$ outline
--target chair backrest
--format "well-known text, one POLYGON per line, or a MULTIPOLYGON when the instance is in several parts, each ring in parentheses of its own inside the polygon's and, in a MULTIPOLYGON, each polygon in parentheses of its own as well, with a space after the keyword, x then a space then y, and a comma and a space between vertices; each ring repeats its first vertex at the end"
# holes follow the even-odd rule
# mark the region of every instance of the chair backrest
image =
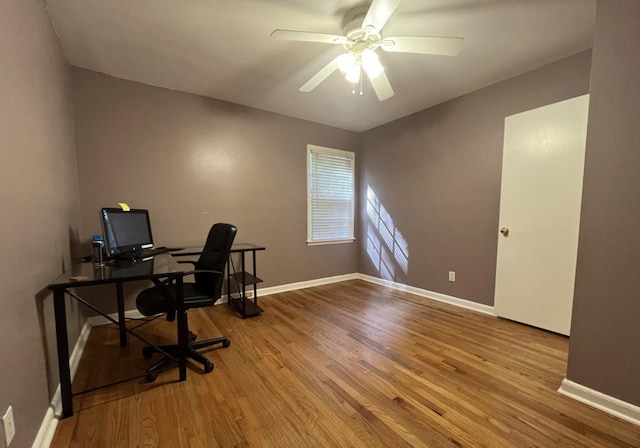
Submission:
MULTIPOLYGON (((212 226, 209 233, 201 254, 195 265, 196 270, 211 270, 223 273, 228 260, 231 248, 237 232, 237 228, 234 225, 222 223, 217 223, 212 226)), ((211 297, 219 298, 222 293, 222 287, 224 279, 224 274, 200 273, 196 273, 195 278, 196 288, 211 297)))

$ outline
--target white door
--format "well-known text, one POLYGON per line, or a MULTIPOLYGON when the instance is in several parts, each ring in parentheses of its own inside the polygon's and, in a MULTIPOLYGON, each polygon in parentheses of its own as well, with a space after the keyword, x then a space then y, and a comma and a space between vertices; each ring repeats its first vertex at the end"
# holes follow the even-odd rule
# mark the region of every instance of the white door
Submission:
POLYGON ((569 336, 577 253, 589 95, 578 97, 505 118, 505 128, 501 195, 495 297, 494 307, 496 315, 569 336))

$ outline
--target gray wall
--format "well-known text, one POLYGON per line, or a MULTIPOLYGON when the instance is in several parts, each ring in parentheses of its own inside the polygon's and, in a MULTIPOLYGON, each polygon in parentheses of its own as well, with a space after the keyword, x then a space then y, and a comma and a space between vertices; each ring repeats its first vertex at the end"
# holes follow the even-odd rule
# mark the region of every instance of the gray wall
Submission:
POLYGON ((202 243, 211 225, 216 222, 231 222, 239 228, 236 241, 263 244, 267 250, 258 254, 258 268, 265 287, 357 272, 357 247, 354 243, 307 247, 306 242, 306 150, 308 143, 358 152, 360 138, 358 134, 229 103, 118 79, 94 72, 73 68, 73 81, 79 177, 85 242, 93 232, 100 233, 99 209, 123 201, 134 207, 149 209, 155 240, 166 245, 183 242, 202 243))
MULTIPOLYGON (((0 4, 0 137, 2 144, 0 151, 0 203, 2 210, 0 226, 0 325, 2 332, 0 343, 0 413, 4 413, 8 405, 13 405, 17 434, 11 448, 31 447, 58 381, 51 298, 46 289, 47 285, 70 265, 70 247, 77 239, 79 219, 70 76, 68 67, 42 0, 3 0, 0 4)), ((83 318, 74 313, 71 308, 70 330, 73 345, 83 318)))
POLYGON ((504 121, 506 116, 584 94, 589 92, 590 52, 584 52, 542 68, 510 79, 366 132, 363 137, 360 179, 360 206, 361 232, 358 268, 362 273, 488 305, 493 305, 497 246, 504 121), (367 212, 367 193, 374 194, 386 210, 394 232, 401 235, 394 244, 384 226, 374 222, 367 212), (448 271, 456 271, 456 283, 448 281, 448 271), (383 246, 382 252, 371 249, 376 246, 383 246))
POLYGON ((598 4, 596 36, 594 43, 590 106, 580 235, 568 372, 568 379, 634 404, 640 406, 640 135, 640 53, 637 48, 640 37, 640 3, 636 0, 600 0, 598 4))

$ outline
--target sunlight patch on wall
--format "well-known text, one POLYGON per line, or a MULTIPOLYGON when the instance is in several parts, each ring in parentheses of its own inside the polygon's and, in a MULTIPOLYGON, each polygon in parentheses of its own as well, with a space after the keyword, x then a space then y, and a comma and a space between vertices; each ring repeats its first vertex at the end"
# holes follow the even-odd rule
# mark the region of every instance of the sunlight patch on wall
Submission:
POLYGON ((409 257, 408 244, 400 231, 396 228, 392 218, 378 198, 372 188, 368 185, 367 192, 367 253, 371 261, 381 277, 388 280, 395 280, 400 272, 408 275, 409 257))

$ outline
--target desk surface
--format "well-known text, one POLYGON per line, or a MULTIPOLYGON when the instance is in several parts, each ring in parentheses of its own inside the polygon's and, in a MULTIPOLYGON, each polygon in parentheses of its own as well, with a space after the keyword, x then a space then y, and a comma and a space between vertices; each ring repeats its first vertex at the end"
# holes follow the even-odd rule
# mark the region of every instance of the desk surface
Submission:
MULTIPOLYGON (((231 253, 245 252, 250 251, 258 251, 267 249, 263 246, 250 243, 234 243, 231 249, 231 253)), ((177 251, 171 251, 171 255, 176 256, 181 256, 200 255, 203 246, 189 246, 181 249, 177 251)))
POLYGON ((169 253, 157 255, 147 261, 130 261, 108 262, 101 266, 95 266, 91 262, 72 265, 72 269, 57 277, 49 286, 49 290, 62 289, 71 287, 113 283, 125 281, 146 280, 157 278, 163 278, 189 270, 189 266, 177 263, 169 253), (81 280, 71 280, 72 277, 85 277, 81 280))

